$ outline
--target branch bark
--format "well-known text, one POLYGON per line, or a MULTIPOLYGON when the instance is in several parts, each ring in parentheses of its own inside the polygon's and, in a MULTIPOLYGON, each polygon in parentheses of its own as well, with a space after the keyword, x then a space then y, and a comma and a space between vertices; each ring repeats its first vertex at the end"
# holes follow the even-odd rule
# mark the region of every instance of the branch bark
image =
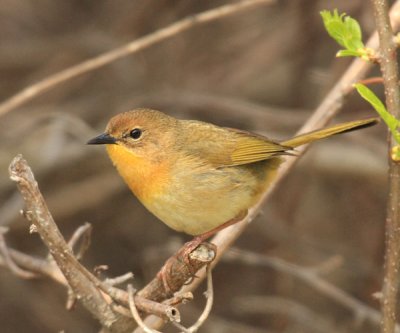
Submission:
MULTIPOLYGON (((396 310, 400 271, 400 207, 399 203, 400 195, 400 164, 389 158, 389 190, 386 225, 385 275, 383 285, 381 304, 383 315, 381 330, 384 333, 391 333, 395 331, 396 317, 396 310)), ((375 20, 379 36, 381 61, 380 62, 381 69, 383 76, 386 100, 386 104, 388 111, 398 119, 400 118, 400 92, 398 84, 399 80, 396 46, 393 31, 390 23, 388 3, 386 0, 372 0, 372 4, 374 12, 375 20)), ((393 147, 398 145, 390 134, 389 153, 393 147)))
POLYGON ((17 186, 22 195, 26 205, 25 215, 34 227, 30 230, 36 230, 47 247, 55 261, 73 290, 76 296, 82 303, 95 317, 99 319, 103 327, 107 328, 111 332, 120 332, 127 327, 133 328, 134 326, 131 319, 122 316, 114 312, 100 291, 93 283, 90 278, 91 273, 84 269, 73 255, 72 251, 65 241, 54 221, 41 194, 36 181, 31 170, 24 159, 19 155, 12 162, 9 169, 11 179, 17 183, 17 186))

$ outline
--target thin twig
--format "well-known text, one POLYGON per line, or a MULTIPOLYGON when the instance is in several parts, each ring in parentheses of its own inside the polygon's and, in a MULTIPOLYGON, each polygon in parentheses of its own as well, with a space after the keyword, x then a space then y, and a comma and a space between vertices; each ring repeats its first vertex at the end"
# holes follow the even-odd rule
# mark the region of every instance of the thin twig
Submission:
MULTIPOLYGON (((4 252, 8 254, 12 263, 20 270, 19 266, 24 268, 24 272, 31 274, 35 271, 35 276, 46 276, 52 279, 58 283, 68 288, 68 296, 66 304, 66 309, 71 309, 74 305, 76 301, 76 296, 73 289, 70 286, 54 260, 49 258, 45 259, 35 258, 20 252, 13 249, 9 249, 4 242, 6 249, 4 252)), ((161 318, 179 320, 180 314, 175 305, 189 301, 194 297, 189 293, 185 293, 177 296, 164 303, 158 303, 139 296, 135 296, 135 303, 140 310, 146 313, 155 315, 161 318)), ((114 300, 128 306, 128 297, 126 291, 113 287, 112 285, 126 282, 134 276, 130 272, 113 279, 106 279, 102 281, 97 280, 94 276, 89 277, 93 284, 103 292, 105 297, 109 295, 109 300, 105 299, 108 304, 119 313, 126 315, 127 311, 121 310, 123 306, 117 306, 110 301, 114 300)), ((3 253, 1 253, 0 260, 0 265, 3 265, 13 270, 7 260, 3 253)), ((80 227, 79 230, 75 231, 73 235, 81 234, 85 228, 80 227)), ((1 237, 0 239, 0 247, 1 245, 1 237)))
POLYGON ((66 302, 65 307, 68 311, 72 310, 74 308, 77 301, 77 298, 75 294, 70 286, 68 286, 67 289, 67 298, 66 302))
POLYGON ((147 333, 163 333, 161 332, 147 327, 141 318, 136 307, 134 299, 134 292, 135 292, 131 284, 128 284, 127 288, 129 307, 132 315, 138 325, 147 333))
MULTIPOLYGON (((170 320, 179 321, 181 316, 180 317, 180 313, 176 307, 170 304, 164 303, 159 303, 142 297, 136 294, 135 299, 135 306, 140 309, 140 311, 153 314, 165 320, 170 320)), ((128 295, 126 291, 116 288, 107 284, 103 282, 99 282, 98 285, 101 290, 112 298, 112 299, 117 301, 124 305, 129 306, 128 295)))
POLYGON ((4 238, 4 234, 8 231, 8 229, 0 226, 0 253, 4 261, 5 266, 13 273, 17 276, 24 279, 30 279, 38 277, 38 275, 31 272, 22 269, 15 263, 10 254, 4 238))
POLYGON ((75 256, 77 260, 81 260, 82 259, 84 254, 90 246, 91 241, 92 225, 89 223, 85 223, 85 224, 76 229, 70 240, 68 241, 68 245, 71 249, 73 251, 76 244, 80 241, 81 241, 80 246, 75 256))
MULTIPOLYGON (((72 252, 74 252, 74 248, 76 244, 80 241, 80 245, 78 250, 76 254, 74 253, 77 260, 81 260, 87 250, 90 246, 91 238, 92 227, 90 223, 85 223, 85 224, 76 229, 68 242, 68 246, 69 246, 72 252)), ((67 310, 71 310, 75 305, 77 301, 77 298, 72 288, 68 284, 66 307, 67 310)))
POLYGON ((132 317, 130 310, 125 307, 121 305, 115 304, 111 304, 112 309, 116 312, 123 315, 123 316, 128 317, 132 317))
POLYGON ((184 293, 180 293, 176 294, 171 298, 163 302, 164 304, 171 305, 184 304, 192 300, 193 300, 194 297, 192 293, 190 292, 186 292, 184 293))
MULTIPOLYGON (((63 285, 67 285, 67 283, 64 276, 56 265, 48 260, 34 257, 21 252, 14 249, 6 248, 12 259, 16 264, 24 269, 41 275, 46 276, 63 285)), ((0 265, 6 265, 1 259, 3 258, 0 257, 0 265)))
POLYGON ((382 84, 383 82, 383 78, 381 77, 372 77, 364 79, 363 79, 357 82, 365 85, 378 84, 382 84))
POLYGON ((274 3, 274 0, 245 0, 239 2, 222 6, 191 16, 187 17, 168 26, 133 41, 125 45, 91 59, 85 61, 79 64, 68 68, 46 78, 22 90, 1 104, 0 105, 0 116, 36 97, 61 83, 93 70, 113 62, 116 60, 137 52, 157 43, 190 29, 195 26, 227 16, 257 5, 274 3))
POLYGON ((181 330, 185 333, 193 333, 198 331, 198 330, 204 323, 208 317, 211 311, 214 299, 214 295, 212 279, 212 270, 211 265, 207 265, 206 269, 207 279, 207 290, 205 293, 205 295, 207 299, 206 305, 202 313, 194 324, 188 328, 186 328, 178 322, 174 321, 171 321, 173 325, 181 330))
MULTIPOLYGON (((297 322, 303 326, 299 331, 317 332, 326 333, 337 333, 345 330, 339 330, 328 320, 321 315, 308 308, 304 305, 293 300, 274 296, 260 296, 244 296, 233 299, 233 307, 235 312, 241 315, 246 314, 252 316, 259 314, 275 316, 281 315, 293 322, 297 322)), ((287 331, 296 331, 296 329, 287 329, 287 331)))
POLYGON ((109 285, 112 286, 119 285, 124 283, 132 279, 133 279, 134 276, 132 272, 129 272, 114 278, 106 278, 104 281, 104 283, 109 285))
MULTIPOLYGON (((383 314, 381 330, 382 333, 390 333, 394 332, 396 323, 396 315, 397 299, 400 277, 400 207, 399 203, 400 197, 400 164, 389 158, 389 194, 387 208, 386 231, 385 270, 385 275, 383 285, 381 304, 383 314)), ((400 92, 398 84, 399 80, 396 45, 393 32, 390 21, 388 3, 386 0, 372 0, 373 7, 376 25, 379 36, 381 60, 380 64, 384 82, 387 109, 392 115, 398 119, 400 118, 400 92)), ((390 134, 389 153, 394 146, 398 145, 390 134)))
POLYGON ((178 322, 172 322, 172 325, 179 329, 181 332, 182 333, 191 333, 191 331, 178 322))
POLYGON ((191 332, 196 332, 203 324, 208 317, 211 311, 214 299, 214 295, 212 277, 212 269, 211 265, 206 266, 207 284, 207 290, 205 295, 207 299, 206 305, 203 312, 202 313, 194 325, 191 326, 188 330, 191 332))
MULTIPOLYGON (((368 306, 322 278, 320 276, 314 267, 307 268, 287 262, 281 259, 264 256, 253 252, 237 249, 233 249, 227 253, 223 260, 238 262, 249 265, 262 266, 269 267, 281 272, 292 275, 306 283, 311 287, 317 290, 355 313, 357 321, 361 322, 366 319, 379 326, 382 315, 378 311, 368 306)), ((400 327, 396 328, 400 331, 400 327)))

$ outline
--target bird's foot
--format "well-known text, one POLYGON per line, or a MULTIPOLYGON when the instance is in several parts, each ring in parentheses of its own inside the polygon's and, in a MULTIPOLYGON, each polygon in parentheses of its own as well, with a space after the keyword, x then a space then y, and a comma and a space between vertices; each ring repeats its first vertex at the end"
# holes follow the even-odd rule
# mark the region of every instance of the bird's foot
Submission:
MULTIPOLYGON (((175 255, 168 259, 161 269, 157 275, 160 280, 161 280, 166 293, 168 294, 172 294, 176 291, 169 281, 171 280, 171 275, 174 274, 172 267, 174 265, 174 261, 177 260, 184 263, 189 279, 195 277, 196 271, 192 265, 191 260, 191 256, 194 251, 203 243, 205 239, 202 235, 194 237, 191 241, 185 243, 179 250, 175 255)), ((215 245, 211 243, 208 243, 213 249, 215 255, 217 250, 215 245)))

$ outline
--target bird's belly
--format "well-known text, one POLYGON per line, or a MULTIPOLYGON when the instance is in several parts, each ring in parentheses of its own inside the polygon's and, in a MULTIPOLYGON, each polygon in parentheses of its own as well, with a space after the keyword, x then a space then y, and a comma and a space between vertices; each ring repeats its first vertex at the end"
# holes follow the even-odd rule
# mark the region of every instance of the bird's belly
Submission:
POLYGON ((150 211, 171 228, 193 235, 198 235, 211 230, 236 217, 254 204, 265 189, 274 175, 280 162, 276 159, 242 166, 228 167, 218 169, 196 170, 177 175, 165 190, 155 196, 149 201, 143 203, 150 211))
MULTIPOLYGON (((239 208, 235 203, 233 207, 230 203, 226 203, 227 199, 219 198, 215 198, 212 200, 208 200, 196 197, 191 200, 179 200, 181 196, 175 194, 171 197, 166 196, 160 197, 153 201, 151 205, 147 207, 155 215, 167 225, 175 230, 184 232, 191 235, 198 235, 211 230, 233 218, 241 212, 240 208, 246 206, 241 204, 239 208)), ((188 199, 186 197, 181 199, 188 199)))

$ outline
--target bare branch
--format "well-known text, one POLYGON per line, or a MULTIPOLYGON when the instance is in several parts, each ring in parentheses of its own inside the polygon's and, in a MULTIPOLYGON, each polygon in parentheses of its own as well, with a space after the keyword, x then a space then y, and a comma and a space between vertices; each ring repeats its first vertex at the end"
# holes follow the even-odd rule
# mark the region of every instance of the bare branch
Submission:
POLYGON ((338 333, 338 327, 335 327, 319 313, 317 313, 308 308, 304 305, 292 300, 281 297, 267 296, 243 296, 234 299, 233 303, 235 311, 241 314, 261 314, 282 315, 289 318, 289 320, 299 323, 310 332, 333 333, 338 333))
POLYGON ((148 285, 138 292, 138 295, 144 298, 159 302, 172 297, 175 292, 179 291, 186 282, 193 277, 193 272, 196 272, 206 265, 211 263, 216 256, 216 251, 214 245, 207 243, 201 243, 187 258, 186 248, 182 247, 175 255, 168 259, 168 260, 164 266, 169 268, 167 269, 162 268, 160 272, 157 275, 148 285), (167 283, 168 289, 166 286, 167 283))
MULTIPOLYGON (((381 302, 383 314, 381 332, 386 333, 390 333, 394 332, 396 323, 396 315, 397 299, 400 276, 400 207, 399 203, 400 197, 400 164, 390 159, 389 162, 389 197, 387 209, 386 231, 385 272, 381 302)), ((388 3, 386 0, 372 0, 372 4, 374 12, 375 20, 379 36, 381 60, 380 64, 384 82, 387 110, 398 119, 400 118, 400 93, 398 84, 399 80, 396 44, 394 40, 394 36, 390 21, 388 3)), ((393 147, 398 145, 390 134, 389 152, 393 147)))
POLYGON ((129 280, 133 279, 133 273, 129 272, 114 278, 106 278, 104 281, 105 284, 112 286, 123 284, 129 280))
MULTIPOLYGON (((6 248, 14 262, 30 272, 34 272, 50 278, 60 284, 65 286, 70 289, 67 281, 56 264, 52 260, 35 258, 15 250, 6 248)), ((153 314, 161 318, 168 319, 174 316, 179 319, 181 313, 173 306, 194 299, 190 292, 185 294, 177 295, 163 304, 148 300, 138 296, 135 297, 135 302, 140 311, 153 314)), ((123 290, 115 288, 111 285, 125 282, 133 277, 133 273, 127 273, 119 277, 112 279, 106 279, 102 282, 97 280, 95 283, 102 292, 110 298, 128 306, 128 298, 127 293, 123 290)), ((112 303, 110 306, 119 313, 130 316, 128 309, 112 303)), ((76 300, 73 291, 67 302, 67 308, 71 308, 76 300)), ((0 256, 0 265, 8 266, 2 256, 0 256)))
POLYGON ((149 333, 162 333, 162 332, 152 329, 146 326, 146 325, 141 319, 135 304, 134 297, 134 292, 135 292, 132 286, 132 285, 129 284, 127 289, 128 295, 129 307, 132 315, 138 325, 142 328, 144 332, 149 333))
MULTIPOLYGON (((317 290, 355 313, 356 319, 360 322, 367 320, 379 326, 382 315, 378 311, 366 305, 332 284, 320 277, 317 270, 313 267, 307 268, 287 262, 278 258, 272 258, 248 251, 236 249, 230 250, 223 259, 226 260, 243 263, 243 264, 269 267, 284 273, 289 274, 301 280, 306 283, 311 287, 317 290)), ((397 331, 400 332, 400 327, 397 327, 397 331)))
MULTIPOLYGON (((14 249, 7 248, 7 252, 8 251, 14 263, 26 270, 46 276, 63 285, 67 285, 65 278, 59 269, 56 265, 51 263, 47 260, 38 258, 25 254, 14 249)), ((6 266, 6 264, 0 255, 0 265, 6 266)))
POLYGON ((176 294, 171 298, 165 301, 164 300, 164 304, 173 305, 182 304, 180 303, 184 304, 192 300, 193 300, 194 297, 192 293, 190 292, 186 292, 181 294, 178 293, 176 294))
POLYGON ((206 268, 207 280, 207 290, 205 293, 205 295, 207 299, 206 305, 202 313, 196 322, 191 327, 187 328, 186 328, 176 321, 172 321, 173 325, 181 330, 185 333, 193 333, 198 331, 198 330, 204 323, 208 317, 211 311, 213 303, 214 297, 213 285, 212 280, 212 269, 210 265, 209 264, 206 268))
POLYGON ((4 262, 5 266, 13 273, 19 277, 25 279, 31 279, 37 277, 37 274, 32 273, 32 272, 21 269, 13 260, 10 254, 4 238, 4 234, 8 231, 8 229, 4 227, 0 227, 0 254, 2 255, 4 262))
POLYGON ((40 192, 31 170, 24 159, 19 154, 12 162, 9 169, 11 179, 16 182, 25 202, 26 208, 26 216, 35 227, 43 241, 48 248, 52 256, 76 295, 87 309, 100 321, 102 325, 112 331, 121 331, 122 327, 131 326, 127 320, 114 312, 109 305, 101 292, 93 282, 92 276, 78 261, 73 255, 71 249, 65 241, 55 223, 40 192))
POLYGON ((383 78, 381 77, 368 77, 370 78, 363 79, 357 82, 365 85, 378 84, 383 84, 383 78))
POLYGON ((192 28, 197 25, 212 21, 238 12, 257 5, 274 3, 274 0, 245 0, 235 3, 229 4, 185 18, 170 25, 131 42, 121 47, 115 49, 71 67, 50 76, 24 89, 7 100, 0 105, 0 116, 36 97, 61 83, 103 66, 134 53, 192 28))
MULTIPOLYGON (((164 320, 177 320, 181 317, 178 309, 170 304, 164 303, 159 303, 142 297, 138 295, 135 298, 135 306, 140 309, 140 311, 153 314, 164 320)), ((129 307, 128 293, 125 291, 114 287, 103 282, 99 282, 98 285, 102 291, 113 299, 129 307)))
MULTIPOLYGON (((17 182, 18 187, 22 194, 26 205, 25 215, 50 251, 53 259, 42 260, 36 259, 11 250, 9 258, 14 257, 23 265, 27 265, 30 270, 40 272, 69 287, 67 307, 72 308, 76 299, 80 299, 85 307, 96 316, 103 325, 111 331, 125 332, 130 330, 133 322, 126 318, 127 312, 121 307, 111 302, 115 300, 128 306, 128 297, 127 293, 110 285, 124 282, 133 277, 133 273, 128 273, 119 278, 100 281, 82 266, 72 252, 72 248, 84 236, 83 243, 87 245, 81 246, 80 255, 84 254, 82 248, 87 249, 91 227, 88 223, 77 229, 67 245, 49 212, 31 171, 25 160, 21 156, 17 156, 10 165, 10 178, 17 182), (60 269, 66 279, 60 277, 60 269), (106 311, 105 315, 101 311, 106 311)), ((180 251, 167 261, 170 272, 166 277, 172 289, 166 290, 162 278, 158 276, 146 287, 141 292, 148 297, 136 296, 135 301, 143 312, 155 314, 161 318, 177 321, 180 317, 179 311, 171 305, 158 303, 154 300, 163 300, 181 288, 184 283, 199 269, 213 260, 216 254, 215 247, 211 244, 204 243, 187 256, 186 252, 180 251)), ((173 298, 173 302, 186 301, 192 297, 185 293, 173 298)), ((7 264, 7 253, 4 257, 4 263, 7 264)))
POLYGON ((81 241, 81 243, 78 251, 76 255, 74 256, 78 259, 76 260, 81 260, 84 254, 90 246, 91 238, 92 227, 90 223, 86 223, 77 229, 76 229, 73 235, 70 240, 69 239, 68 245, 71 249, 73 251, 76 244, 80 241, 81 241))
POLYGON ((205 294, 207 301, 206 306, 203 312, 198 319, 195 324, 191 326, 188 330, 191 332, 196 332, 203 324, 208 317, 211 311, 213 303, 214 297, 213 285, 212 280, 212 270, 211 265, 208 265, 206 269, 207 279, 207 290, 205 294))

